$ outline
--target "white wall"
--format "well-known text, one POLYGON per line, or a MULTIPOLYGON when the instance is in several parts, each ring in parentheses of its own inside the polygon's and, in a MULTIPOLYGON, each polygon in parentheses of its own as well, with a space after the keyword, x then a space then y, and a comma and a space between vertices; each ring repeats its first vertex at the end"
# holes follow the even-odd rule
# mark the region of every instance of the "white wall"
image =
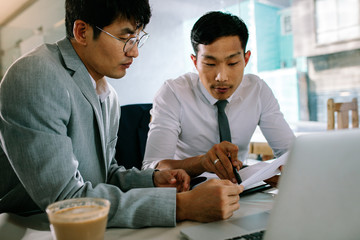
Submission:
POLYGON ((9 22, 4 26, 0 28, 0 49, 3 54, 1 55, 0 68, 0 78, 4 74, 6 69, 18 58, 27 51, 41 44, 40 40, 47 43, 51 43, 61 38, 65 37, 65 28, 63 23, 61 23, 64 18, 65 12, 64 5, 65 7, 65 0, 39 0, 25 10, 18 16, 9 22))

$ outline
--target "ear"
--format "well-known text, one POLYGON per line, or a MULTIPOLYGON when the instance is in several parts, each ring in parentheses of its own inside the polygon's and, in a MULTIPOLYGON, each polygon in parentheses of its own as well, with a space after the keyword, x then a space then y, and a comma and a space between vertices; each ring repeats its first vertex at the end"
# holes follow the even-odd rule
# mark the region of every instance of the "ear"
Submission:
POLYGON ((76 20, 74 23, 73 30, 73 34, 75 39, 78 43, 82 45, 86 45, 87 43, 87 41, 86 40, 89 34, 90 27, 88 24, 81 20, 76 20))
POLYGON ((193 54, 191 54, 191 58, 195 67, 196 69, 197 67, 197 59, 195 55, 193 54))
POLYGON ((247 65, 251 55, 251 51, 249 49, 245 54, 245 67, 247 65))

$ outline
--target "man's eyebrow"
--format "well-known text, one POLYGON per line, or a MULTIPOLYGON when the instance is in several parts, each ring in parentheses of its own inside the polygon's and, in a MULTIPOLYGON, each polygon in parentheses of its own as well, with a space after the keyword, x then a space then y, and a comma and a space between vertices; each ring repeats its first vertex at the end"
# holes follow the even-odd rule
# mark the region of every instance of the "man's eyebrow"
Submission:
POLYGON ((120 32, 121 36, 123 34, 135 34, 135 30, 134 30, 130 28, 124 28, 123 29, 122 28, 120 32))
MULTIPOLYGON (((237 56, 241 55, 241 52, 237 52, 237 53, 232 54, 224 58, 227 60, 237 56)), ((203 55, 201 56, 207 59, 213 60, 217 60, 217 58, 211 55, 203 55)))
POLYGON ((217 59, 213 56, 209 55, 202 55, 202 57, 213 60, 215 60, 217 59))
POLYGON ((230 55, 225 58, 226 59, 230 59, 239 55, 241 55, 241 52, 236 52, 238 53, 232 54, 230 55))

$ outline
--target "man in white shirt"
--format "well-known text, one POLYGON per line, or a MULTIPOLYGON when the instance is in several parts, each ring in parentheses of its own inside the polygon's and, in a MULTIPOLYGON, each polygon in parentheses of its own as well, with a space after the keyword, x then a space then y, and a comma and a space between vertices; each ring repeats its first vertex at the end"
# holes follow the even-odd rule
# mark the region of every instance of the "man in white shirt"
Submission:
POLYGON ((185 169, 190 176, 194 177, 206 171, 215 173, 221 178, 236 182, 232 167, 239 169, 248 152, 248 144, 258 124, 277 158, 287 151, 295 136, 280 111, 279 105, 272 92, 265 82, 258 77, 250 74, 244 75, 244 69, 250 59, 251 51, 245 51, 248 38, 248 29, 242 20, 230 14, 219 12, 210 12, 201 17, 195 24, 191 33, 191 39, 195 54, 190 56, 198 72, 185 74, 174 80, 166 81, 155 97, 151 111, 152 119, 142 168, 172 169, 179 168, 185 169), (228 100, 225 110, 229 122, 231 134, 231 143, 227 141, 220 142, 217 114, 218 110, 215 104, 219 100, 228 100))

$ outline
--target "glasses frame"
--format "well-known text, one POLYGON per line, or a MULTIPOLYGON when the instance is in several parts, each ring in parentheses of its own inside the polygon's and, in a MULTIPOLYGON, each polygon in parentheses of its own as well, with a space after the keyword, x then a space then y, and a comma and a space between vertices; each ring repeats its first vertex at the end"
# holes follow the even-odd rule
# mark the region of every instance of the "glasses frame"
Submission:
POLYGON ((136 43, 137 45, 138 43, 138 48, 142 47, 148 38, 149 36, 149 34, 143 30, 140 31, 144 33, 140 38, 138 33, 135 37, 131 37, 126 40, 121 39, 115 36, 108 32, 97 26, 95 26, 96 28, 113 38, 119 41, 124 43, 123 52, 126 53, 132 50, 136 43), (134 42, 131 42, 132 41, 134 42), (132 45, 129 45, 130 44, 132 45))

